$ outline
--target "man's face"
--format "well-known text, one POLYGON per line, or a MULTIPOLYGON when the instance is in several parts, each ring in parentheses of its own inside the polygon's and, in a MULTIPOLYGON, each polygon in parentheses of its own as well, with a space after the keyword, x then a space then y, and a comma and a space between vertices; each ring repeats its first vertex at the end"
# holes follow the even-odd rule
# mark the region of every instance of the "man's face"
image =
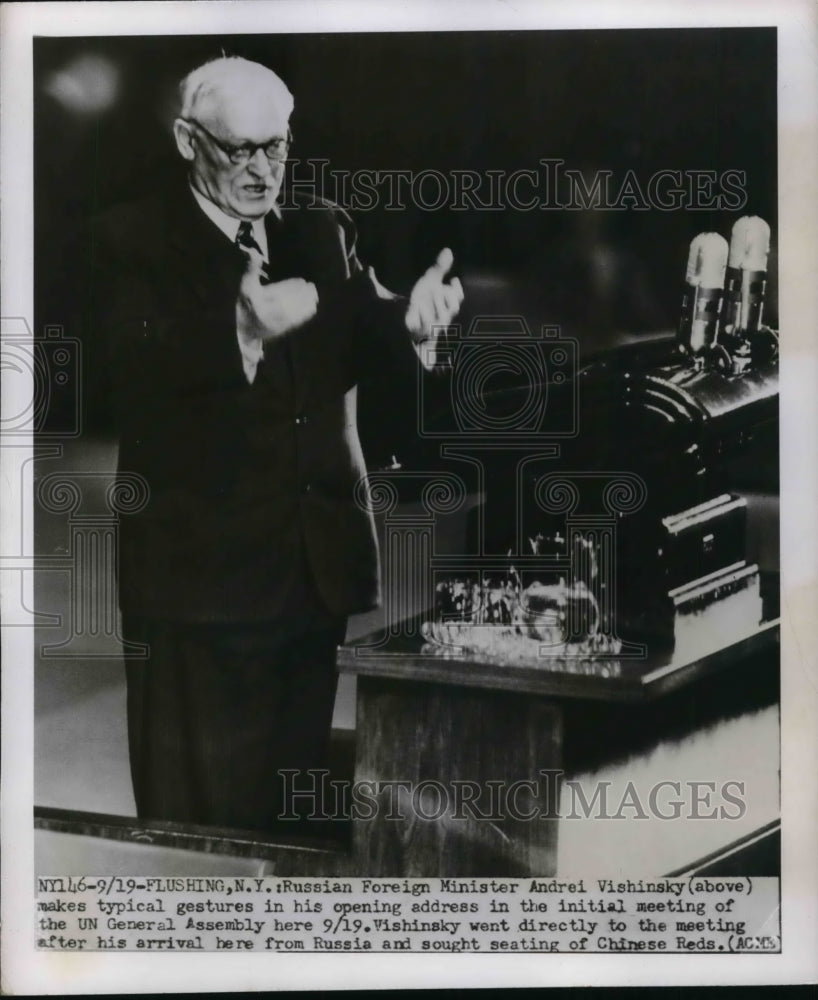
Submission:
POLYGON ((288 134, 288 122, 274 100, 265 100, 264 95, 246 94, 221 94, 210 99, 198 112, 196 120, 202 127, 191 124, 189 130, 194 155, 191 164, 191 181, 196 188, 231 217, 250 220, 264 216, 270 210, 278 195, 284 178, 285 166, 283 161, 269 161, 263 150, 256 149, 251 158, 244 164, 231 163, 229 156, 202 129, 207 130, 225 146, 236 147, 248 144, 262 144, 288 134))

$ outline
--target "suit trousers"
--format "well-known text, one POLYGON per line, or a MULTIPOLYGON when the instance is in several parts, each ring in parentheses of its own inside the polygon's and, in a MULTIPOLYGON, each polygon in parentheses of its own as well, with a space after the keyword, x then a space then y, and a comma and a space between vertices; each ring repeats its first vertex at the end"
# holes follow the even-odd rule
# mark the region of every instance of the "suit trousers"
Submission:
MULTIPOLYGON (((300 826, 278 818, 285 807, 283 769, 305 770, 327 768, 330 730, 337 683, 336 651, 343 639, 347 620, 301 621, 222 625, 180 624, 123 619, 124 638, 149 645, 148 660, 126 660, 128 733, 132 778, 139 817, 253 830, 276 831, 300 826)), ((310 788, 306 777, 289 779, 291 787, 310 788)))

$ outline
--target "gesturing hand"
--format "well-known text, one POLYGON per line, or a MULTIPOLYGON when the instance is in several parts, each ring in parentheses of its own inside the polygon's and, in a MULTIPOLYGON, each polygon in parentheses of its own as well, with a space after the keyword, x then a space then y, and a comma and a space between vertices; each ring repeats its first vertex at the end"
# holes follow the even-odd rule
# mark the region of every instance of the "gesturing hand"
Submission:
POLYGON ((245 335, 267 341, 280 337, 301 326, 313 317, 317 311, 318 297, 315 285, 299 277, 264 285, 260 284, 263 259, 257 252, 251 250, 247 252, 248 266, 242 278, 237 301, 237 324, 245 335))
POLYGON ((416 343, 431 339, 435 336, 435 328, 446 327, 458 313, 464 295, 460 280, 456 278, 445 284, 444 279, 454 263, 451 249, 445 248, 439 253, 435 262, 421 277, 414 286, 411 293, 405 319, 406 326, 416 343))

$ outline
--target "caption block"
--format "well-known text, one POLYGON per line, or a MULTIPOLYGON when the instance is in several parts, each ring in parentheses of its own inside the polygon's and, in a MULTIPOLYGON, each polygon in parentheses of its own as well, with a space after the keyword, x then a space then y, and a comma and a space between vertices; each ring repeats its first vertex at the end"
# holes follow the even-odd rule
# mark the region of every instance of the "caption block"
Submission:
POLYGON ((578 879, 568 882, 550 878, 506 879, 393 879, 139 877, 42 877, 37 880, 36 946, 43 951, 133 951, 162 953, 192 951, 318 952, 523 953, 780 953, 779 882, 776 878, 703 878, 640 880, 578 879))

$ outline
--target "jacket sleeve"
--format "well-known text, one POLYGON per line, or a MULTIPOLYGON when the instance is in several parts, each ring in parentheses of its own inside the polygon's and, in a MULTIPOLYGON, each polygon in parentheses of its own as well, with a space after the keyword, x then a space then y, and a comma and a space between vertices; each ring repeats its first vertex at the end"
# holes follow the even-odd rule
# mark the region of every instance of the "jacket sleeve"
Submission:
POLYGON ((364 353, 358 360, 365 378, 375 376, 382 370, 402 369, 419 363, 413 336, 406 327, 405 317, 408 306, 408 297, 394 293, 383 286, 378 280, 373 267, 362 264, 357 253, 357 234, 354 224, 345 211, 339 209, 339 224, 343 230, 344 245, 347 249, 350 274, 365 283, 365 306, 361 324, 360 347, 364 353))
POLYGON ((328 219, 332 227, 332 237, 344 259, 346 278, 341 284, 319 291, 319 320, 323 315, 328 322, 310 325, 301 332, 302 336, 314 338, 316 349, 323 330, 332 329, 332 335, 342 337, 342 352, 350 383, 415 370, 418 360, 411 335, 406 327, 405 316, 408 303, 406 297, 393 293, 380 284, 373 268, 364 264, 357 254, 357 231, 347 212, 338 206, 327 204, 328 219))

